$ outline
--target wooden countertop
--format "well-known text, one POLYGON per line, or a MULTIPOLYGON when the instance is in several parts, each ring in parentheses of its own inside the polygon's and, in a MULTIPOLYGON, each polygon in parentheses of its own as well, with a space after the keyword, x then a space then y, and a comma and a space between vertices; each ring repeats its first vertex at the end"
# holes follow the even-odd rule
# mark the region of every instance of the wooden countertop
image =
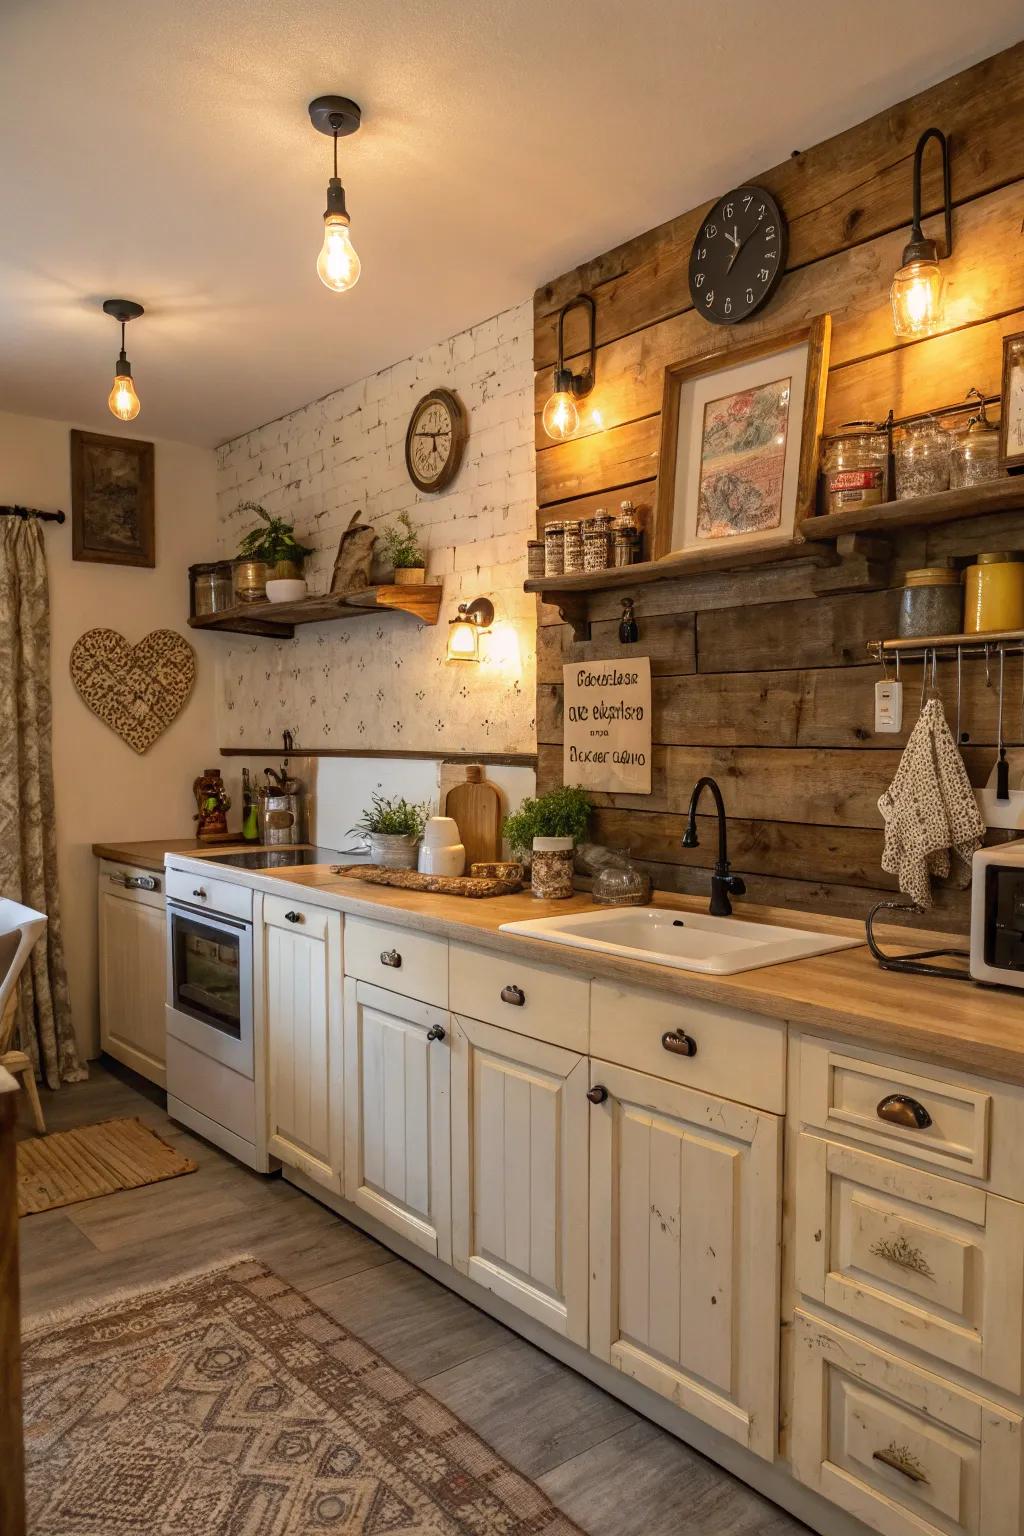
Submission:
POLYGON ((198 844, 194 835, 188 838, 112 843, 96 843, 92 845, 92 852, 96 857, 129 866, 151 870, 163 870, 165 854, 171 853, 193 857, 203 857, 218 853, 239 850, 247 851, 253 846, 239 840, 214 844, 198 844))

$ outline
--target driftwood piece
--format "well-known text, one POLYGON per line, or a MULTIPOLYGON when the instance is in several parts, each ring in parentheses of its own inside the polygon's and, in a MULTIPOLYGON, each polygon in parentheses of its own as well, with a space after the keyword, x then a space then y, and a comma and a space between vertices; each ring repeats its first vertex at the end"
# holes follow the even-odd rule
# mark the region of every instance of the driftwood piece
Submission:
POLYGON ((340 540, 333 571, 330 592, 336 594, 365 588, 371 585, 371 572, 373 556, 377 536, 373 528, 358 521, 360 515, 357 510, 340 540))
POLYGON ((471 898, 482 898, 513 894, 521 888, 522 880, 516 879, 511 881, 488 877, 458 876, 432 876, 409 870, 395 870, 373 865, 360 864, 349 866, 330 866, 331 873, 348 878, 358 879, 368 883, 430 893, 471 898))

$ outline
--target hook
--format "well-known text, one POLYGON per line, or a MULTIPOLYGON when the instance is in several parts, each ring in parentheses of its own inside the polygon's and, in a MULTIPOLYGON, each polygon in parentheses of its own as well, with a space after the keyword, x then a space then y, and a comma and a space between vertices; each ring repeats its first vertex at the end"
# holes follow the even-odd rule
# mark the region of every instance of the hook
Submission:
POLYGON ((987 689, 991 689, 992 685, 990 662, 990 648, 987 642, 984 647, 985 669, 985 685, 987 689))
POLYGON ((958 749, 961 743, 961 716, 962 694, 962 648, 959 644, 956 649, 956 742, 958 749))

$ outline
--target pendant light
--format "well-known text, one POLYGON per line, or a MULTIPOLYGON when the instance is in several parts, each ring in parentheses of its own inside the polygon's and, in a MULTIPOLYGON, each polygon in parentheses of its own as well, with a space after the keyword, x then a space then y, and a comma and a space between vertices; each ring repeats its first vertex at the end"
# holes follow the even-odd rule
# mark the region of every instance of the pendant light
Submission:
POLYGON ((945 234, 944 258, 952 253, 952 219, 949 150, 947 138, 938 128, 929 128, 921 136, 915 148, 913 167, 913 220, 908 244, 904 248, 900 267, 894 277, 890 292, 894 332, 897 337, 916 338, 930 335, 941 325, 943 314, 943 280, 936 241, 924 237, 921 225, 921 181, 923 152, 928 141, 934 138, 940 146, 942 158, 945 234))
POLYGON ((108 398, 108 406, 112 414, 123 422, 133 421, 140 413, 141 404, 134 385, 131 366, 125 351, 125 326, 130 320, 141 317, 144 313, 143 305, 125 299, 109 299, 103 302, 102 310, 121 324, 121 347, 119 356, 115 364, 115 376, 108 398))
POLYGON ((588 294, 580 294, 559 310, 557 333, 557 362, 554 374, 554 389, 543 409, 542 424, 547 435, 554 440, 562 441, 573 436, 579 425, 579 415, 575 400, 585 395, 593 388, 595 378, 596 316, 594 301, 588 294), (577 307, 586 308, 589 321, 589 366, 582 374, 575 374, 564 366, 564 321, 567 314, 577 307))
POLYGON ((341 96, 328 95, 316 98, 309 105, 309 114, 314 128, 333 137, 333 173, 328 184, 327 207, 324 213, 324 241, 317 260, 317 272, 322 283, 333 292, 346 292, 354 286, 360 276, 361 263, 349 236, 350 220, 346 207, 344 188, 338 176, 337 143, 339 136, 346 136, 357 131, 361 122, 361 110, 354 102, 341 96))

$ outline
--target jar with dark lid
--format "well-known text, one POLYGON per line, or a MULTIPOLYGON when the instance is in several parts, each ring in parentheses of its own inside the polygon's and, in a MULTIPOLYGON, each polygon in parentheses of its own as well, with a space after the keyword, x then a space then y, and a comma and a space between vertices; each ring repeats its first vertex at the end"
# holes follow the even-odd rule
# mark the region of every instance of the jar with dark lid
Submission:
POLYGON ((901 599, 898 633, 901 638, 915 638, 961 634, 963 599, 960 573, 953 560, 944 560, 927 567, 907 571, 901 599))
POLYGON ((972 415, 963 427, 951 433, 950 478, 951 488, 960 489, 988 482, 1005 474, 999 455, 999 427, 988 418, 984 397, 975 389, 969 392, 981 402, 978 411, 972 415))
POLYGON ((825 512, 830 513, 862 509, 886 502, 889 493, 888 482, 889 445, 887 431, 870 421, 855 421, 842 424, 837 435, 827 442, 823 456, 822 472, 825 512))

